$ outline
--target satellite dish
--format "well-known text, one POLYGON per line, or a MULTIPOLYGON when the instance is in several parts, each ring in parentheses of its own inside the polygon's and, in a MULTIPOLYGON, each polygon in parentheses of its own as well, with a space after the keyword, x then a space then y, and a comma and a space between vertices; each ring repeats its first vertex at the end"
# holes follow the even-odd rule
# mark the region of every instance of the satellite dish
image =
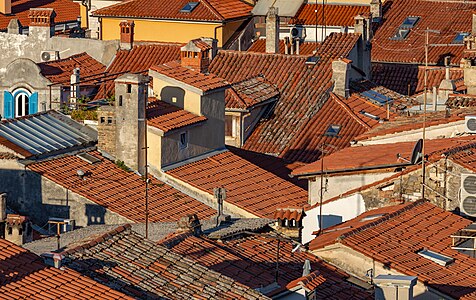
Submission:
POLYGON ((43 52, 41 55, 41 57, 43 61, 49 61, 51 57, 49 52, 43 52))
POLYGON ((298 37, 299 35, 299 30, 295 27, 294 26, 291 30, 291 37, 294 38, 298 37))
POLYGON ((423 143, 423 139, 419 139, 414 146, 411 157, 411 160, 410 160, 412 164, 416 164, 420 162, 422 158, 422 151, 423 143))

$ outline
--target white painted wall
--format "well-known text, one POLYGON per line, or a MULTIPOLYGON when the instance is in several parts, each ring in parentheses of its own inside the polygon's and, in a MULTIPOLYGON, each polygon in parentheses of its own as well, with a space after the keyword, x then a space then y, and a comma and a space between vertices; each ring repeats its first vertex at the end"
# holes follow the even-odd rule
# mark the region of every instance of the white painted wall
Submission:
MULTIPOLYGON (((344 222, 356 217, 364 212, 365 212, 365 205, 364 200, 361 194, 356 194, 339 199, 338 200, 323 204, 322 208, 323 222, 323 227, 326 228, 332 225, 344 222), (332 224, 331 221, 336 221, 337 223, 332 224)), ((316 207, 307 211, 303 219, 302 240, 303 244, 310 242, 315 236, 311 233, 319 229, 319 220, 320 208, 316 207)))
MULTIPOLYGON (((327 26, 325 32, 324 38, 330 35, 331 33, 335 32, 339 33, 343 32, 354 33, 354 27, 347 27, 347 28, 339 26, 327 26)), ((304 40, 306 42, 316 42, 316 26, 305 26, 306 30, 306 36, 304 40)), ((286 37, 290 37, 289 33, 292 26, 287 27, 282 27, 280 31, 279 37, 282 41, 286 37)), ((317 26, 317 42, 322 42, 322 36, 324 29, 322 26, 317 26)))
POLYGON ((280 297, 279 296, 273 299, 288 300, 306 300, 305 291, 303 288, 300 288, 298 289, 280 297))

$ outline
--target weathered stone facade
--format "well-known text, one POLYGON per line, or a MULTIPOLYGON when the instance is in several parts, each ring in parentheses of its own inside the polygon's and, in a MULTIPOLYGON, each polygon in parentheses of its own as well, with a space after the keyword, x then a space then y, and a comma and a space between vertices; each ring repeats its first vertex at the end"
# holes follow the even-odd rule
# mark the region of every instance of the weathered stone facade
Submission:
POLYGON ((115 108, 112 106, 102 106, 98 111, 98 123, 97 127, 98 133, 98 149, 106 152, 111 155, 115 157, 116 155, 116 127, 115 108))

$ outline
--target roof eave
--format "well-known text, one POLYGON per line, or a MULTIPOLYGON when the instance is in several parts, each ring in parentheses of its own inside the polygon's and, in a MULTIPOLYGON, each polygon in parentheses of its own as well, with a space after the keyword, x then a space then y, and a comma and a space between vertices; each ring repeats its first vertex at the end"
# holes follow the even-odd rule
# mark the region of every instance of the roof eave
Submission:
POLYGON ((398 163, 396 164, 389 164, 364 167, 350 168, 346 169, 330 170, 324 170, 322 173, 321 171, 302 173, 292 174, 288 175, 292 178, 296 176, 300 179, 306 179, 314 177, 318 175, 324 174, 328 175, 330 174, 334 174, 350 172, 361 171, 374 170, 390 168, 398 167, 402 167, 414 165, 411 163, 398 163))

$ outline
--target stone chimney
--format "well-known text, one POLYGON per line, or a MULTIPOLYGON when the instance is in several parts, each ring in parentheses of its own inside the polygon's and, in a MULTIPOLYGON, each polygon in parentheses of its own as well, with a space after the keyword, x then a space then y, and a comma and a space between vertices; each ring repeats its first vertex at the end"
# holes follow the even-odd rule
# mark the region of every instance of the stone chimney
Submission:
POLYGON ((212 60, 217 53, 217 40, 212 38, 205 38, 201 38, 192 40, 182 47, 181 48, 181 66, 200 72, 204 73, 208 73, 208 68, 212 60))
POLYGON ((371 22, 369 16, 361 14, 354 17, 354 33, 361 33, 361 38, 357 44, 357 61, 354 61, 354 66, 358 67, 362 71, 366 74, 366 79, 371 79, 371 42, 370 42, 372 35, 371 26, 371 22))
POLYGON ((116 157, 116 126, 115 107, 111 106, 102 106, 97 110, 98 118, 98 123, 97 127, 98 135, 98 142, 97 146, 100 151, 105 152, 111 156, 116 157))
POLYGON ((350 71, 352 61, 345 58, 341 58, 332 62, 332 79, 334 82, 333 93, 340 96, 345 98, 349 97, 350 71))
POLYGON ((374 278, 374 282, 377 287, 375 290, 375 300, 413 300, 413 288, 417 282, 417 277, 413 276, 393 275, 379 275, 374 278))
POLYGON ((474 95, 476 95, 476 60, 472 58, 462 58, 460 66, 463 70, 464 74, 464 83, 467 88, 467 94, 474 95))
POLYGON ((126 166, 134 170, 139 171, 140 175, 145 173, 145 138, 146 130, 145 126, 146 108, 147 98, 148 100, 147 89, 148 77, 140 74, 124 74, 115 80, 115 105, 116 127, 116 159, 124 162, 126 166))
POLYGON ((356 33, 360 33, 362 36, 363 41, 366 42, 370 40, 371 38, 371 33, 370 18, 361 14, 354 17, 354 32, 356 33))
POLYGON ((202 235, 202 233, 201 224, 199 219, 196 214, 190 215, 192 214, 190 214, 185 217, 183 217, 179 220, 178 225, 178 231, 181 232, 189 232, 193 233, 194 236, 198 236, 202 235))
POLYGON ((7 28, 7 32, 10 34, 21 34, 22 27, 21 24, 18 19, 11 19, 9 23, 7 28))
POLYGON ((5 193, 1 193, 0 196, 0 223, 5 222, 7 217, 6 211, 7 205, 7 194, 5 193))
POLYGON ((476 36, 476 11, 473 10, 472 17, 472 30, 471 34, 472 36, 476 36))
POLYGON ((214 188, 214 196, 216 200, 217 198, 217 214, 214 218, 216 226, 220 226, 221 222, 227 222, 231 220, 231 216, 230 215, 226 215, 225 216, 223 206, 224 208, 224 201, 226 198, 226 189, 222 187, 218 187, 220 188, 214 188))
POLYGON ((5 14, 3 15, 8 15, 12 13, 11 10, 11 0, 0 0, 0 13, 5 14))
POLYGON ((445 79, 441 81, 438 91, 438 104, 445 104, 449 97, 449 95, 454 93, 456 89, 456 87, 455 83, 450 77, 450 61, 451 57, 447 56, 446 58, 445 56, 445 79))
POLYGON ((30 22, 29 27, 29 35, 33 35, 37 36, 41 38, 49 38, 55 35, 55 24, 54 19, 56 15, 55 11, 51 8, 30 8, 28 17, 30 22))
POLYGON ((266 53, 279 53, 279 21, 278 8, 270 7, 266 17, 266 53))
POLYGON ((370 12, 372 17, 372 21, 375 22, 380 22, 380 21, 382 17, 382 4, 381 0, 371 0, 370 5, 370 12))
POLYGON ((80 67, 75 67, 77 68, 73 69, 73 73, 70 78, 70 84, 71 82, 70 89, 70 106, 73 110, 77 108, 77 100, 80 96, 80 84, 79 86, 80 80, 80 67))
POLYGON ((134 37, 134 28, 135 26, 134 21, 123 21, 119 23, 120 29, 120 48, 125 50, 129 50, 132 49, 133 45, 134 37))
POLYGON ((21 245, 25 243, 31 242, 33 239, 33 235, 32 224, 28 217, 22 216, 15 214, 9 214, 6 216, 5 229, 5 239, 16 244, 17 245, 21 245))
POLYGON ((45 253, 41 254, 41 258, 42 257, 45 264, 47 265, 58 269, 62 267, 64 260, 64 255, 63 255, 59 253, 49 252, 51 253, 45 253))

